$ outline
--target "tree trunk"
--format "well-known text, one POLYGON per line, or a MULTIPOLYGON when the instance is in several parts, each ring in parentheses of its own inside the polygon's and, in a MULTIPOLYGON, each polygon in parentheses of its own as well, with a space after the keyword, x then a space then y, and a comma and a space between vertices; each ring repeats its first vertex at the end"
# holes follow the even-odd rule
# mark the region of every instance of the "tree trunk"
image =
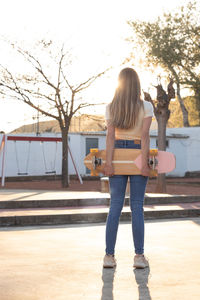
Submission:
POLYGON ((190 125, 189 126, 188 116, 188 112, 185 106, 180 93, 180 80, 178 75, 175 70, 171 65, 169 68, 172 74, 172 76, 174 76, 176 82, 177 88, 177 98, 179 102, 183 117, 183 123, 184 127, 189 127, 190 125))
POLYGON ((68 165, 68 130, 67 128, 63 128, 61 129, 62 133, 62 187, 68 187, 69 185, 68 165))
POLYGON ((180 85, 181 84, 177 83, 177 97, 179 102, 183 117, 183 126, 186 127, 190 127, 188 119, 188 112, 185 106, 181 96, 180 93, 180 85))
MULTIPOLYGON (((158 150, 165 151, 166 149, 166 130, 167 124, 170 114, 170 110, 168 109, 169 105, 171 99, 175 98, 175 91, 173 85, 174 81, 171 77, 167 89, 168 93, 164 90, 161 84, 156 85, 157 91, 157 103, 156 107, 149 93, 144 93, 145 99, 146 100, 151 102, 154 108, 154 113, 157 120, 158 126, 158 150)), ((165 174, 158 174, 156 187, 155 192, 160 193, 166 193, 166 183, 165 174)))
MULTIPOLYGON (((158 124, 158 150, 166 151, 166 130, 167 122, 169 118, 170 111, 167 109, 166 111, 166 107, 162 107, 164 108, 159 108, 156 113, 156 117, 158 124)), ((166 193, 166 179, 165 174, 158 174, 156 187, 155 192, 158 193, 166 193)))
POLYGON ((196 90, 195 93, 196 107, 196 109, 198 113, 198 126, 200 126, 200 90, 196 90))

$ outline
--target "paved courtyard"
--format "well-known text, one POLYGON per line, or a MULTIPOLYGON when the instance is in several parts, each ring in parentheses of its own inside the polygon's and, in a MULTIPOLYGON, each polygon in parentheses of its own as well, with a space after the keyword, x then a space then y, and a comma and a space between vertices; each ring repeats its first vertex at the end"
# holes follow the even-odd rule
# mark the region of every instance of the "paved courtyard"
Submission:
POLYGON ((131 231, 131 225, 127 223, 120 223, 116 248, 117 269, 102 269, 102 262, 104 252, 105 224, 51 226, 47 227, 34 227, 0 228, 0 300, 7 300, 91 300, 168 300, 200 300, 200 218, 192 218, 190 219, 173 219, 145 221, 145 253, 149 260, 150 268, 140 269, 133 269, 133 245, 131 231))
MULTIPOLYGON (((70 180, 70 186, 67 188, 62 188, 61 180, 37 180, 35 179, 31 181, 17 181, 15 182, 6 180, 4 189, 0 185, 0 191, 2 192, 6 189, 16 189, 39 190, 45 190, 49 191, 53 190, 60 191, 80 191, 101 192, 101 184, 100 180, 83 180, 83 184, 80 184, 78 180, 70 180)), ((167 193, 171 194, 200 195, 200 177, 189 178, 187 177, 180 177, 175 178, 171 177, 166 177, 167 189, 167 193)), ((146 190, 147 193, 154 193, 156 186, 156 178, 149 178, 146 190)))

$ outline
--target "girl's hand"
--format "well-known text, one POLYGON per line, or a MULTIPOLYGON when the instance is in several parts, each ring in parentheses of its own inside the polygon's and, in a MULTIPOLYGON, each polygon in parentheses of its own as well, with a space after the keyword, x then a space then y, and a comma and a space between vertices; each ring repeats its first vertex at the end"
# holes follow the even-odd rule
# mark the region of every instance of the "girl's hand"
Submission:
POLYGON ((103 175, 109 176, 113 176, 114 174, 114 169, 112 164, 105 164, 103 173, 105 174, 103 175))
POLYGON ((150 174, 151 169, 150 168, 148 165, 143 165, 141 171, 141 175, 145 176, 149 176, 150 174))

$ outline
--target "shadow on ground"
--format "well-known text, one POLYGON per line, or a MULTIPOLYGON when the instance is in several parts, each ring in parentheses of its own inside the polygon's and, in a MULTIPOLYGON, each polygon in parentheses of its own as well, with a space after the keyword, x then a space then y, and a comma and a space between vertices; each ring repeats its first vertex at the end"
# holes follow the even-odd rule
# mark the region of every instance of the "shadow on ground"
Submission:
MULTIPOLYGON (((138 300, 144 299, 147 300, 152 300, 148 286, 148 280, 150 272, 150 267, 142 269, 138 269, 134 268, 133 271, 135 278, 135 280, 138 286, 138 293, 139 297, 138 300)), ((102 279, 103 283, 101 300, 114 300, 113 290, 115 273, 116 272, 116 268, 103 268, 102 271, 102 279)))

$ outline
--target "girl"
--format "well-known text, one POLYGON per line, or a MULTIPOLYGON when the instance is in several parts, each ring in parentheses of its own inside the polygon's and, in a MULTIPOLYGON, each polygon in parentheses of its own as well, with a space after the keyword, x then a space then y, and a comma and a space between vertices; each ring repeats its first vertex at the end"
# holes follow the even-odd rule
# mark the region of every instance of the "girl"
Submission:
POLYGON ((143 207, 144 197, 150 169, 148 165, 149 144, 150 142, 149 135, 149 131, 152 120, 153 112, 153 107, 151 103, 141 99, 141 90, 139 77, 135 70, 131 68, 125 68, 120 73, 118 79, 118 85, 112 102, 107 105, 105 115, 107 127, 106 146, 106 161, 104 170, 104 174, 109 176, 110 196, 110 206, 109 213, 107 217, 106 228, 106 244, 105 255, 103 263, 104 267, 116 267, 115 251, 115 247, 119 222, 120 217, 124 202, 126 188, 128 177, 130 178, 130 204, 132 219, 132 231, 135 250, 134 263, 133 267, 140 268, 148 267, 148 261, 144 255, 144 224, 143 207), (112 164, 112 159, 114 148, 126 148, 141 149, 142 155, 142 170, 141 175, 113 175, 114 172, 112 164))

